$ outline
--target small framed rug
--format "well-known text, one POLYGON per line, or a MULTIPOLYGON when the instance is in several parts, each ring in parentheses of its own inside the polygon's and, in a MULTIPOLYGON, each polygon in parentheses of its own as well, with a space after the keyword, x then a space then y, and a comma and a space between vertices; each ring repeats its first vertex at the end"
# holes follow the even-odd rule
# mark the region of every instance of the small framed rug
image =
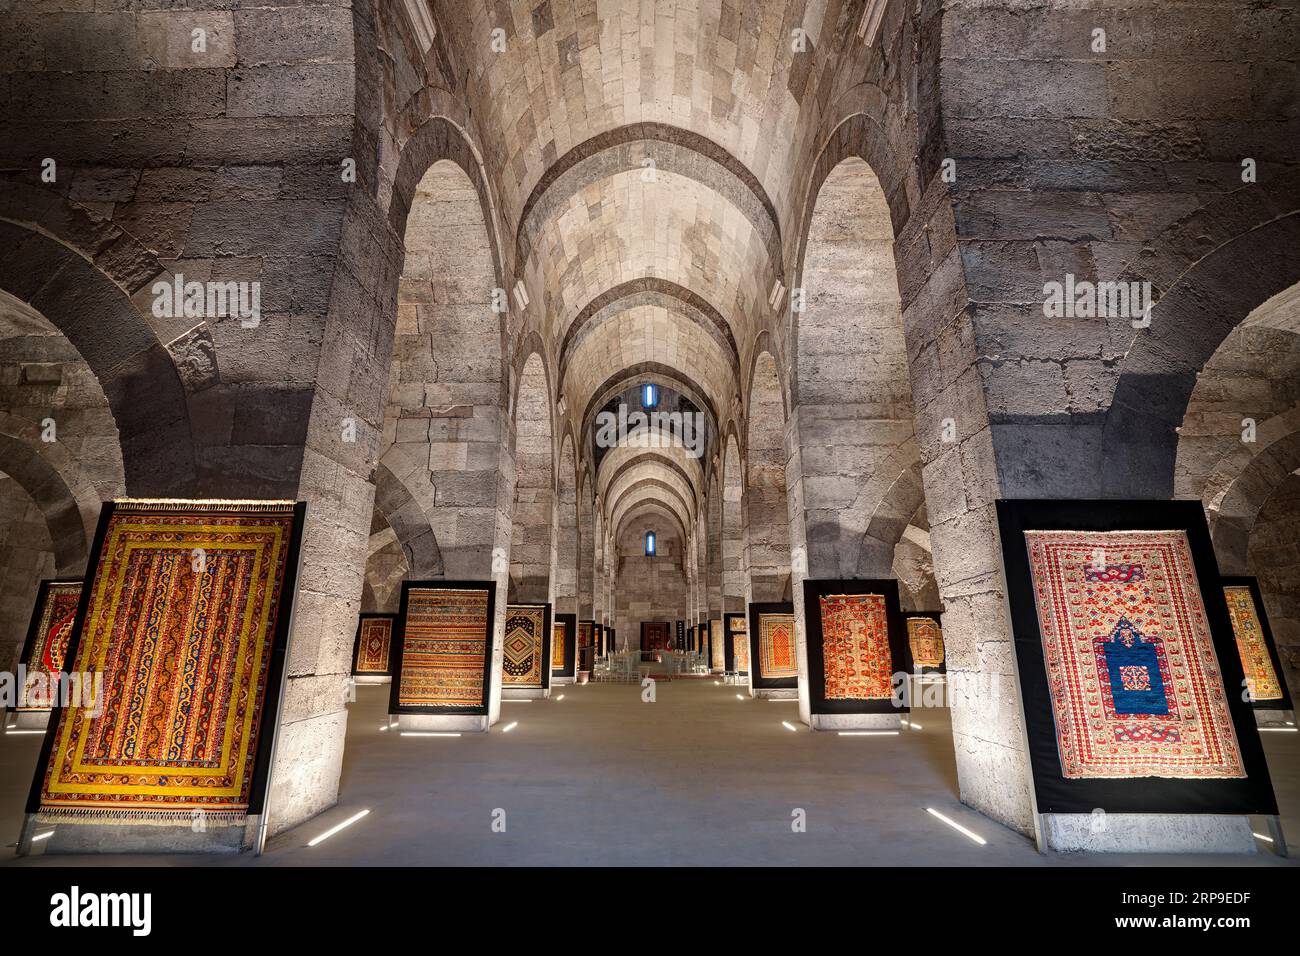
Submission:
POLYGON ((394 634, 392 655, 393 679, 390 689, 390 714, 437 714, 486 715, 488 711, 496 583, 489 581, 433 581, 403 581, 400 608, 394 634))
POLYGON ((909 700, 901 691, 914 667, 900 608, 897 582, 893 580, 805 580, 804 603, 809 679, 810 712, 814 714, 904 714, 910 711, 909 700))
POLYGON ((1245 680, 1202 506, 1199 501, 1059 501, 1002 500, 996 503, 1038 813, 1118 812, 1277 814, 1276 802, 1252 712, 1241 691, 1245 680))
POLYGON ((709 640, 711 669, 720 672, 726 672, 726 644, 723 633, 723 626, 724 622, 720 619, 710 619, 709 624, 709 640))
POLYGON ((920 612, 904 616, 909 645, 914 665, 918 673, 941 673, 945 671, 945 651, 939 612, 920 612))
POLYGON ((552 677, 569 678, 576 677, 575 663, 576 659, 576 639, 577 619, 574 613, 561 613, 556 615, 552 631, 551 655, 552 677))
POLYGON ((740 612, 724 612, 723 617, 724 629, 726 633, 726 642, 724 650, 724 666, 727 673, 748 673, 748 637, 745 614, 740 612))
POLYGON ((550 669, 547 665, 551 650, 551 605, 508 605, 503 639, 502 688, 531 689, 545 689, 550 687, 550 669))
POLYGON ((1246 576, 1224 576, 1219 580, 1223 587, 1235 638, 1244 673, 1245 686, 1252 706, 1257 710, 1293 710, 1293 704, 1256 577, 1246 576))
POLYGON ((391 675, 391 653, 394 625, 397 615, 389 613, 364 613, 359 616, 357 635, 355 640, 352 675, 357 676, 382 677, 391 675))
POLYGON ((51 709, 53 690, 57 682, 57 675, 63 670, 83 587, 82 580, 42 580, 39 586, 31 620, 19 661, 26 670, 27 679, 15 710, 19 712, 46 711, 51 709))
POLYGON ((789 602, 760 602, 749 604, 746 639, 751 665, 751 686, 756 689, 795 688, 798 682, 797 642, 793 603, 789 602))
POLYGON ((297 576, 305 503, 288 501, 122 500, 103 505, 65 663, 66 669, 102 682, 97 701, 54 708, 27 806, 38 822, 185 826, 202 817, 205 828, 243 826, 249 816, 263 813, 297 576))

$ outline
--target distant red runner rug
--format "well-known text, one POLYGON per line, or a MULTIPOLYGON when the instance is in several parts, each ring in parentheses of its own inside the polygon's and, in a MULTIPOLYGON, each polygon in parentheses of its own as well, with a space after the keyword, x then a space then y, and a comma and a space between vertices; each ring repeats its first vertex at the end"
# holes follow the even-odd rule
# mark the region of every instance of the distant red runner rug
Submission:
POLYGON ((1250 588, 1243 586, 1226 586, 1224 590, 1232 623, 1234 634, 1251 699, 1256 701, 1279 700, 1284 696, 1278 676, 1275 672, 1250 588))
POLYGON ((937 667, 943 664, 945 654, 941 628, 937 621, 929 618, 912 617, 907 619, 909 642, 914 664, 919 667, 937 667))
POLYGON ((1025 531, 1063 775, 1067 778, 1238 778, 1245 772, 1187 539, 1183 531, 1104 532, 1025 531))
POLYGON ((483 706, 486 694, 485 659, 490 623, 488 619, 488 592, 484 590, 448 590, 412 587, 407 594, 407 613, 403 638, 401 672, 398 676, 398 707, 416 707, 483 706))
POLYGON ((545 606, 523 605, 509 605, 507 611, 503 647, 502 686, 533 688, 541 688, 543 673, 544 626, 545 606))
POLYGON ((798 677, 795 622, 792 614, 759 614, 759 677, 766 679, 798 677))
POLYGON ((36 621, 31 643, 23 660, 29 679, 37 674, 45 675, 41 681, 31 683, 15 708, 19 711, 49 710, 53 702, 50 692, 54 686, 48 677, 62 671, 82 589, 81 581, 64 582, 50 581, 41 588, 33 614, 36 621))
POLYGON ((892 664, 888 636, 888 625, 884 595, 871 594, 845 594, 820 596, 825 692, 825 700, 875 700, 892 698, 892 664))
POLYGON ((386 617, 364 617, 360 619, 358 641, 354 670, 357 675, 388 675, 393 619, 386 617))

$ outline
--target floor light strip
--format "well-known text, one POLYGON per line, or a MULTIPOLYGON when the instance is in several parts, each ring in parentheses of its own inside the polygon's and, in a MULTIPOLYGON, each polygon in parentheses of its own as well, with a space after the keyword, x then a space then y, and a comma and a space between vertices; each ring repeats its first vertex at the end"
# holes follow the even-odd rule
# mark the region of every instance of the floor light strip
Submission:
POLYGON ((461 732, 440 732, 418 731, 402 731, 399 736, 406 737, 461 737, 461 732))
POLYGON ((946 824, 969 838, 973 841, 982 846, 987 844, 987 840, 948 817, 933 808, 927 807, 926 812, 939 819, 946 824))
POLYGON ((556 702, 561 701, 565 698, 565 694, 560 694, 555 698, 556 702))
POLYGON ((368 808, 355 814, 339 824, 314 838, 306 846, 313 847, 334 835, 368 815, 371 811, 368 808))
POLYGON ((782 721, 782 725, 788 730, 793 732, 797 732, 797 728, 788 721, 782 721))
POLYGON ((54 834, 55 830, 50 830, 32 837, 32 843, 43 841, 50 838, 54 834))
POLYGON ((30 735, 43 734, 47 731, 32 729, 21 729, 11 728, 5 730, 5 735, 30 735))
POLYGON ((502 733, 507 733, 519 725, 517 721, 513 721, 502 729, 502 733))
POLYGON ((742 701, 746 698, 742 695, 738 693, 735 695, 737 699, 742 701))
POLYGON ((1271 844, 1274 843, 1273 838, 1257 832, 1252 831, 1254 837, 1271 844))
POLYGON ((1290 732, 1294 733, 1300 731, 1300 728, 1290 727, 1260 727, 1256 728, 1261 732, 1290 732))
POLYGON ((838 736, 895 736, 899 735, 899 731, 890 730, 874 731, 862 731, 837 731, 838 736))

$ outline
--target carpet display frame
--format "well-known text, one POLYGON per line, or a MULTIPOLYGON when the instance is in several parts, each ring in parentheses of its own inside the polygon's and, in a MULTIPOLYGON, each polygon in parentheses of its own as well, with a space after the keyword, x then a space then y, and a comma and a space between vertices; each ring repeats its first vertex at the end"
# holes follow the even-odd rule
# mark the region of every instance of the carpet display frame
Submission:
MULTIPOLYGON (((908 632, 909 650, 911 650, 911 627, 908 622, 917 619, 933 621, 940 631, 942 642, 942 626, 941 611, 916 611, 903 613, 904 625, 908 632)), ((926 665, 919 662, 916 658, 915 651, 912 651, 913 665, 916 669, 914 673, 923 674, 946 674, 946 663, 947 657, 946 644, 943 648, 944 658, 937 666, 926 665)))
POLYGON ((594 668, 595 646, 595 635, 597 624, 594 619, 579 619, 577 623, 577 635, 576 639, 577 651, 577 660, 576 667, 578 672, 585 671, 589 672, 594 668))
POLYGON ((885 714, 904 715, 910 713, 910 702, 905 696, 900 704, 891 699, 827 699, 825 695, 825 669, 824 637, 820 600, 823 596, 842 595, 878 595, 884 598, 887 635, 891 661, 891 675, 913 673, 913 664, 899 599, 898 582, 892 579, 806 579, 803 584, 807 662, 808 668, 810 713, 818 715, 867 714, 885 714))
POLYGON ((542 604, 508 604, 506 610, 506 627, 503 633, 503 651, 502 684, 503 690, 548 690, 551 684, 552 606, 549 602, 542 604), (543 621, 541 637, 542 648, 538 671, 538 679, 536 683, 528 682, 506 682, 505 662, 508 650, 505 646, 510 633, 509 624, 513 612, 526 609, 530 610, 541 609, 543 621))
POLYGON ((671 622, 658 620, 642 620, 640 624, 640 648, 643 653, 653 653, 657 651, 666 651, 671 649, 673 642, 673 626, 671 622), (649 646, 654 636, 662 634, 663 644, 659 647, 649 646))
POLYGON ((686 647, 685 640, 685 624, 683 620, 677 620, 675 623, 675 630, 676 650, 680 652, 685 651, 686 647))
POLYGON ((564 628, 565 638, 562 650, 563 660, 563 666, 555 668, 552 660, 551 678, 557 678, 576 679, 576 663, 577 613, 563 612, 554 615, 552 631, 552 642, 554 638, 554 627, 559 626, 564 628))
POLYGON ((721 618, 711 618, 709 622, 708 635, 710 656, 709 660, 711 670, 725 673, 726 669, 725 658, 726 645, 724 623, 721 618))
POLYGON ((1244 678, 1203 508, 1198 500, 1072 500, 1000 499, 996 503, 1016 659, 1037 813, 1090 813, 1098 806, 1111 813, 1238 814, 1277 815, 1277 805, 1252 708, 1236 689, 1244 686, 1244 678), (1244 770, 1245 777, 1194 778, 1147 776, 1107 777, 1066 777, 1063 771, 1027 540, 1025 532, 1133 532, 1182 531, 1186 539, 1217 662, 1224 698, 1244 770))
POLYGON ((351 672, 354 677, 391 677, 393 673, 393 647, 396 624, 397 614, 392 612, 367 612, 359 614, 357 629, 354 641, 351 672), (383 670, 360 670, 360 657, 362 634, 365 622, 371 620, 386 620, 390 621, 387 667, 383 670))
MULTIPOLYGON (((798 684, 798 676, 770 677, 763 673, 762 661, 760 651, 762 619, 764 615, 787 614, 794 617, 794 602, 754 602, 749 605, 747 619, 751 687, 755 689, 781 689, 796 688, 798 684)), ((797 631, 795 649, 797 670, 797 631)))
MULTIPOLYGON (((40 580, 26 635, 18 659, 29 676, 34 673, 58 673, 62 671, 76 626, 81 594, 84 589, 83 579, 56 578, 40 580), (33 660, 38 654, 43 657, 49 642, 49 629, 54 622, 47 620, 47 614, 53 614, 51 602, 59 597, 72 597, 71 592, 75 588, 76 594, 71 603, 71 617, 68 623, 67 643, 64 652, 64 659, 60 667, 53 671, 45 667, 43 662, 33 660)), ((26 696, 25 692, 13 710, 17 713, 44 713, 52 710, 51 706, 24 703, 26 696)))
POLYGON ((1244 587, 1249 590, 1254 606, 1254 611, 1260 627, 1262 638, 1282 695, 1279 699, 1251 700, 1250 704, 1254 710, 1274 710, 1285 711, 1294 709, 1293 699, 1285 675, 1259 587, 1258 580, 1255 576, 1239 575, 1226 575, 1220 577, 1220 584, 1225 589, 1231 587, 1244 587))
MULTIPOLYGON (((734 625, 736 621, 747 622, 747 615, 743 612, 723 612, 723 627, 725 643, 724 650, 724 672, 728 674, 735 674, 748 676, 748 670, 740 670, 736 652, 737 646, 737 636, 741 633, 734 625)), ((748 644, 748 636, 746 635, 746 644, 748 644)))
POLYGON ((391 655, 392 676, 388 714, 396 716, 405 715, 455 715, 488 716, 490 705, 492 660, 495 629, 496 585, 494 581, 403 580, 398 617, 395 625, 391 655), (481 685, 481 704, 449 704, 445 705, 405 704, 401 702, 401 693, 406 634, 410 605, 410 593, 416 590, 482 592, 486 594, 486 623, 481 685))
MULTIPOLYGON (((130 807, 104 806, 83 822, 126 828, 141 824, 192 831, 196 809, 214 830, 224 830, 228 826, 244 827, 266 813, 272 767, 285 690, 288 650, 301 570, 303 535, 307 502, 276 499, 249 500, 121 498, 103 503, 88 558, 87 572, 65 658, 65 665, 77 663, 85 636, 86 622, 97 590, 107 589, 108 582, 100 582, 108 539, 117 517, 132 514, 171 514, 179 519, 228 514, 241 519, 264 512, 287 520, 283 566, 276 600, 274 621, 268 621, 262 638, 265 663, 260 684, 261 704, 256 727, 248 726, 255 739, 249 742, 244 760, 247 796, 229 802, 240 806, 213 810, 184 805, 200 801, 176 800, 159 807, 134 806, 130 807)), ((74 810, 44 804, 43 795, 65 708, 57 705, 52 708, 25 808, 30 819, 64 822, 74 810)), ((104 802, 125 802, 129 794, 120 794, 104 802)), ((168 774, 170 784, 178 774, 168 774)), ((181 548, 193 550, 188 542, 181 548)))

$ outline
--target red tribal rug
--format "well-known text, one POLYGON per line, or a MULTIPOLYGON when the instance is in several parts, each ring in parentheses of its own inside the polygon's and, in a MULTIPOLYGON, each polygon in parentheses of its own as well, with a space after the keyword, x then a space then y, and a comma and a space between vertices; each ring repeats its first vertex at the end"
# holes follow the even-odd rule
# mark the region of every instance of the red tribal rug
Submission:
POLYGON ((1025 531, 1063 776, 1067 778, 1233 778, 1246 776, 1185 532, 1168 530, 1107 532, 1025 531))
POLYGON ((402 658, 398 692, 398 707, 475 707, 484 705, 486 700, 485 660, 491 623, 488 618, 488 592, 484 590, 446 590, 413 586, 407 593, 407 610, 402 646, 402 658))
POLYGON ((516 687, 541 688, 543 674, 544 626, 545 606, 530 606, 510 605, 507 609, 503 647, 503 686, 516 687))
POLYGON ((362 617, 360 621, 354 671, 358 675, 388 675, 393 619, 388 617, 362 617))
POLYGON ((566 628, 563 623, 556 623, 553 627, 552 653, 551 664, 553 669, 563 669, 565 665, 565 640, 566 628))
POLYGON ((49 710, 52 704, 51 692, 54 685, 49 677, 62 671, 82 589, 81 581, 48 581, 42 586, 33 614, 34 622, 30 643, 22 659, 29 679, 38 674, 43 677, 27 688, 15 709, 19 711, 49 710))
POLYGON ((849 594, 845 595, 822 595, 820 599, 826 700, 872 700, 892 698, 892 662, 889 645, 885 596, 873 594, 849 594))
POLYGON ((1250 588, 1243 586, 1225 586, 1224 591, 1251 701, 1281 700, 1284 696, 1279 679, 1275 672, 1250 588))
POLYGON ((759 676, 766 679, 797 677, 796 631, 794 617, 789 614, 759 614, 759 676))
POLYGON ((915 667, 938 667, 943 664, 945 655, 941 629, 939 623, 929 618, 913 617, 907 619, 908 638, 915 667))
POLYGON ((206 825, 242 824, 250 804, 251 781, 264 722, 270 660, 280 615, 288 614, 292 596, 282 593, 296 518, 293 502, 121 501, 111 503, 101 548, 92 558, 88 610, 72 669, 102 675, 102 714, 81 705, 61 710, 41 788, 40 811, 44 819, 130 824, 190 822, 200 810, 206 825))

